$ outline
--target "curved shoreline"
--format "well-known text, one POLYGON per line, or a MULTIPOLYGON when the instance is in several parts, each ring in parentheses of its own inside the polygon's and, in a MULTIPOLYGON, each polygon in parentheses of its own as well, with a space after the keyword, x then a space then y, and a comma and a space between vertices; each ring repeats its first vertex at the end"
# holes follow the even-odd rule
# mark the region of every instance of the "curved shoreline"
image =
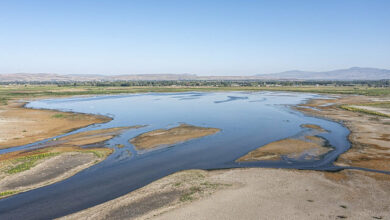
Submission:
POLYGON ((21 102, 14 100, 4 106, 0 106, 0 122, 2 126, 0 126, 0 149, 10 149, 27 145, 74 131, 78 129, 97 124, 107 123, 113 119, 107 116, 90 114, 43 109, 26 108, 27 102, 21 102))

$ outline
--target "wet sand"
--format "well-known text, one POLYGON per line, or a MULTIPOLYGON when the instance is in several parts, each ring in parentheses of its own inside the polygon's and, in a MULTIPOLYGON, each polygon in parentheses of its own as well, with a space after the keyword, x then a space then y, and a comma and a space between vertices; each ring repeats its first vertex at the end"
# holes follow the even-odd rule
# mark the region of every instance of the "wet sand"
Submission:
POLYGON ((320 132, 328 132, 320 126, 319 125, 311 124, 303 124, 302 127, 307 128, 314 129, 320 132))
POLYGON ((137 150, 145 150, 154 148, 159 146, 166 145, 172 145, 181 142, 214 134, 220 131, 220 129, 214 128, 207 128, 194 126, 185 124, 182 124, 176 127, 168 129, 160 129, 144 133, 130 140, 130 143, 134 145, 137 150))
POLYGON ((0 106, 0 148, 8 148, 32 143, 72 131, 73 130, 97 123, 104 123, 110 121, 112 118, 98 115, 84 114, 47 110, 29 109, 23 107, 25 103, 14 101, 10 101, 8 105, 4 105, 0 106))

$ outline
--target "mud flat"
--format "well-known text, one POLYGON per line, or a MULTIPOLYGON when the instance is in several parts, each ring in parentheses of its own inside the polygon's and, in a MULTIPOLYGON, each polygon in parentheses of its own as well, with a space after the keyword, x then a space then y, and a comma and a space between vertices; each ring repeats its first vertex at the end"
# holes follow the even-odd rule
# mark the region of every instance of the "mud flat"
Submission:
POLYGON ((130 140, 130 143, 134 145, 137 150, 146 150, 165 145, 172 145, 181 142, 214 134, 221 130, 216 128, 211 128, 199 127, 191 125, 186 124, 182 124, 176 127, 168 129, 160 129, 144 133, 130 140))
POLYGON ((311 124, 303 124, 302 127, 307 128, 314 129, 320 132, 328 132, 320 126, 319 125, 311 124))
POLYGON ((126 130, 140 127, 134 126, 132 127, 121 127, 82 132, 56 139, 44 144, 40 148, 33 150, 16 151, 0 155, 0 198, 13 195, 19 193, 54 183, 65 179, 105 159, 113 150, 109 148, 97 147, 82 148, 81 146, 94 145, 104 146, 104 142, 120 134, 126 130))
POLYGON ((298 159, 305 154, 309 155, 313 157, 317 157, 326 153, 332 149, 328 147, 324 147, 324 140, 320 138, 313 136, 307 136, 308 141, 297 139, 285 139, 278 141, 276 141, 258 148, 255 150, 250 152, 237 160, 237 162, 253 161, 266 160, 280 160, 282 156, 286 156, 290 158, 294 158, 298 159))
POLYGON ((0 106, 0 148, 8 148, 32 143, 52 137, 60 135, 79 128, 98 123, 104 123, 110 121, 111 118, 99 115, 83 114, 48 110, 30 109, 23 107, 25 103, 21 103, 14 101, 10 101, 8 105, 0 106))
POLYGON ((215 219, 256 219, 260 217, 266 219, 384 219, 390 218, 389 198, 390 194, 390 187, 389 176, 381 174, 385 180, 377 180, 364 175, 364 171, 342 171, 343 178, 338 178, 337 174, 312 171, 300 171, 276 169, 250 168, 213 171, 204 171, 196 170, 184 171, 165 177, 131 193, 110 201, 62 218, 65 219, 215 219))
POLYGON ((304 108, 296 107, 300 110, 309 114, 334 120, 339 121, 349 128, 351 132, 349 139, 352 144, 351 149, 345 153, 340 155, 335 164, 342 166, 351 166, 390 171, 390 118, 373 114, 373 112, 361 112, 352 110, 348 110, 342 107, 345 106, 359 106, 363 105, 374 106, 380 103, 389 103, 390 97, 347 96, 341 96, 334 99, 320 99, 312 100, 308 103, 303 105, 304 108), (306 107, 313 107, 319 110, 315 110, 306 107))

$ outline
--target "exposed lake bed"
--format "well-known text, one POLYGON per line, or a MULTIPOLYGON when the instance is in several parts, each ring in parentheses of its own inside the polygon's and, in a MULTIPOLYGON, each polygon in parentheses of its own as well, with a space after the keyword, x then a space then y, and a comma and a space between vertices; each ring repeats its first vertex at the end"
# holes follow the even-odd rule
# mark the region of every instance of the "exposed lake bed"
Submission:
MULTIPOLYGON (((84 128, 76 132, 89 132, 94 130, 139 125, 146 126, 126 131, 119 135, 106 141, 105 146, 112 147, 120 145, 106 160, 64 181, 10 198, 5 206, 17 208, 18 200, 34 202, 49 200, 54 203, 47 206, 52 207, 56 204, 67 204, 60 209, 53 208, 49 213, 44 213, 46 217, 57 217, 90 207, 120 196, 162 177, 180 170, 195 169, 213 169, 243 167, 276 167, 306 169, 331 170, 337 168, 333 163, 341 153, 345 152, 350 146, 348 139, 349 130, 339 123, 311 116, 292 110, 287 106, 302 104, 307 100, 321 97, 317 95, 269 92, 251 93, 238 92, 216 93, 193 93, 161 94, 144 94, 43 100, 30 103, 28 107, 63 110, 111 116, 113 120, 107 123, 84 128), (174 142, 146 151, 140 151, 128 141, 143 134, 180 127, 184 123, 203 128, 213 128, 218 130, 213 130, 212 135, 203 135, 191 140, 185 139, 174 142), (284 140, 295 140, 285 145, 297 146, 296 150, 290 148, 289 156, 282 156, 287 153, 282 151, 277 160, 270 161, 234 162, 239 158, 262 146, 284 140), (307 151, 320 142, 318 149, 326 142, 327 150, 308 158, 307 151), (84 197, 73 204, 67 205, 72 198, 65 194, 77 189, 84 197), (304 141, 310 144, 309 148, 301 147, 304 141), (297 151, 299 156, 291 157, 292 151, 297 151), (103 195, 95 193, 100 190, 108 192, 103 195), (92 183, 100 186, 88 187, 92 183)), ((35 203, 24 211, 33 210, 38 207, 35 203)))

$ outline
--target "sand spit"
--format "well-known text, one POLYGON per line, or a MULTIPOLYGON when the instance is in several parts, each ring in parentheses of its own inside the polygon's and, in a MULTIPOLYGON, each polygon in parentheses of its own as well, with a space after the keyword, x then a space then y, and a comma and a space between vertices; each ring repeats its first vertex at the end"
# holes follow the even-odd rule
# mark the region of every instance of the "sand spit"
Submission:
POLYGON ((386 219, 390 217, 390 204, 389 200, 390 192, 389 175, 382 175, 387 181, 377 180, 365 175, 363 171, 342 171, 344 179, 333 178, 333 173, 328 173, 312 171, 300 171, 276 169, 250 168, 213 171, 200 171, 196 170, 184 171, 165 177, 140 189, 113 200, 62 218, 63 219, 260 219, 337 219, 341 218, 356 219, 386 219))
POLYGON ((141 127, 143 126, 129 126, 125 127, 117 127, 104 129, 92 130, 78 133, 66 136, 53 140, 50 142, 46 143, 46 145, 60 145, 58 144, 65 145, 82 146, 89 145, 104 142, 118 135, 127 130, 132 129, 136 129, 141 127))
POLYGON ((159 146, 166 145, 172 145, 181 142, 214 134, 220 131, 220 129, 214 128, 209 128, 193 126, 193 125, 182 124, 176 127, 168 129, 160 129, 144 133, 130 140, 130 143, 134 145, 137 150, 145 150, 154 148, 159 146))
POLYGON ((8 105, 0 106, 0 148, 6 148, 28 144, 62 134, 66 133, 73 130, 93 124, 109 122, 111 118, 99 115, 83 114, 48 110, 30 109, 23 107, 25 103, 20 103, 12 100, 8 105))
POLYGON ((237 160, 237 162, 243 162, 265 160, 281 160, 283 155, 291 158, 297 159, 305 155, 313 157, 318 157, 326 153, 332 149, 328 147, 324 147, 324 140, 318 137, 312 136, 308 136, 308 141, 297 139, 285 139, 277 141, 271 143, 258 148, 255 150, 250 152, 237 160))
POLYGON ((0 161, 0 198, 37 188, 63 180, 105 159, 113 151, 108 148, 93 148, 85 149, 78 147, 52 147, 29 151, 20 152, 11 156, 10 155, 2 157, 0 161))
POLYGON ((388 102, 390 98, 388 97, 348 96, 341 96, 335 99, 322 99, 312 100, 308 103, 303 105, 319 109, 319 111, 316 111, 309 108, 304 108, 296 107, 300 110, 306 113, 321 117, 324 117, 341 122, 348 127, 351 132, 349 139, 351 141, 352 145, 351 149, 345 153, 340 155, 335 164, 342 166, 353 166, 374 169, 390 171, 390 118, 361 112, 349 111, 345 109, 341 108, 341 106, 366 105, 384 102, 388 102))
POLYGON ((83 148, 80 146, 93 145, 97 145, 104 146, 104 142, 120 134, 126 130, 140 127, 138 126, 122 127, 104 129, 82 132, 56 139, 44 144, 40 149, 17 151, 0 155, 0 198, 47 185, 63 180, 103 160, 114 151, 110 148, 96 147, 83 148))

